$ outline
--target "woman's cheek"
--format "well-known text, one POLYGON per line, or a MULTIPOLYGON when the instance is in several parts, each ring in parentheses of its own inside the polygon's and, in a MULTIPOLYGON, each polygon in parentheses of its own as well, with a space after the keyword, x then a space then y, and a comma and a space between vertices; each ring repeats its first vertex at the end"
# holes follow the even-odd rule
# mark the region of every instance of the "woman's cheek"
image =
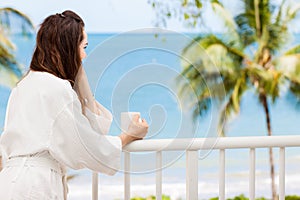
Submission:
POLYGON ((85 57, 86 59, 86 54, 84 50, 82 50, 81 53, 80 57, 81 55, 81 59, 82 61, 85 57))

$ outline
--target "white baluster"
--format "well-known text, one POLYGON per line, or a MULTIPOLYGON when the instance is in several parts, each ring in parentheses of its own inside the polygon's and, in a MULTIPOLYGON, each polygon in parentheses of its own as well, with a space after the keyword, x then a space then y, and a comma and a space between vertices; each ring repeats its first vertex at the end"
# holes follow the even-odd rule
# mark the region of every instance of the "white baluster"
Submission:
POLYGON ((279 200, 284 200, 285 198, 285 148, 283 147, 280 148, 279 157, 279 200))
POLYGON ((124 152, 124 199, 126 200, 130 200, 130 152, 124 152))
POLYGON ((251 200, 255 200, 255 150, 254 148, 250 148, 250 157, 249 174, 249 199, 251 200))
POLYGON ((191 200, 197 200, 198 198, 198 151, 188 151, 190 150, 186 151, 186 199, 191 200))
POLYGON ((98 173, 94 171, 92 173, 92 200, 98 200, 98 173))
POLYGON ((220 149, 219 154, 219 200, 225 200, 225 149, 220 149))
POLYGON ((156 174, 156 200, 162 200, 162 152, 160 151, 159 150, 156 154, 156 171, 157 169, 156 174))

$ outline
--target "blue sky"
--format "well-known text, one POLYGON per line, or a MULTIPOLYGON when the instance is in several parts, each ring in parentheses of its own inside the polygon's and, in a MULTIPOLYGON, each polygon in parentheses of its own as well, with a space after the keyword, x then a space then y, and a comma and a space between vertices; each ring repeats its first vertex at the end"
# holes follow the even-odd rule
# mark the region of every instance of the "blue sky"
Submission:
MULTIPOLYGON (((32 0, 28 1, 14 0, 0 0, 0 7, 12 7, 21 11, 30 17, 36 26, 42 22, 44 18, 52 14, 62 12, 67 9, 73 10, 81 16, 85 22, 86 31, 90 33, 110 33, 130 31, 143 28, 154 27, 154 22, 156 18, 156 14, 148 0, 73 0, 32 0)), ((168 20, 167 29, 180 32, 194 32, 200 30, 188 28, 176 19, 168 20)), ((217 18, 212 15, 210 11, 205 10, 204 15, 206 15, 212 30, 213 30, 218 32, 224 28, 217 22, 217 18)))
MULTIPOLYGON (((155 18, 155 13, 147 0, 74 0, 34 0, 27 1, 13 0, 1 0, 0 7, 13 7, 27 14, 33 21, 37 25, 41 23, 44 18, 51 14, 63 11, 67 9, 70 9, 78 13, 84 20, 86 24, 86 28, 87 32, 122 32, 137 29, 148 27, 153 27, 154 23, 153 22, 155 18)), ((184 29, 179 22, 174 21, 169 23, 168 29, 171 29, 177 31, 183 31, 184 29)))
MULTIPOLYGON (((69 9, 75 11, 84 19, 86 26, 86 31, 90 33, 108 33, 131 31, 137 29, 153 27, 155 18, 155 12, 147 0, 32 0, 28 1, 22 0, 0 0, 0 7, 13 7, 27 14, 33 21, 35 25, 40 24, 44 18, 52 14, 64 11, 64 10, 69 9)), ((207 23, 212 31, 217 32, 223 31, 224 27, 218 22, 218 17, 212 14, 210 10, 204 9, 204 15, 207 23)), ((182 23, 176 20, 170 20, 168 23, 167 29, 182 32, 189 32, 200 31, 193 29, 189 29, 183 26, 182 23)), ((240 9, 237 4, 231 4, 237 0, 223 0, 224 5, 227 7, 229 6, 232 12, 238 12, 240 9)), ((295 20, 291 27, 293 32, 299 32, 299 20, 295 20)), ((278 5, 282 0, 275 0, 278 5)), ((296 0, 294 1, 300 3, 300 0, 296 0)))

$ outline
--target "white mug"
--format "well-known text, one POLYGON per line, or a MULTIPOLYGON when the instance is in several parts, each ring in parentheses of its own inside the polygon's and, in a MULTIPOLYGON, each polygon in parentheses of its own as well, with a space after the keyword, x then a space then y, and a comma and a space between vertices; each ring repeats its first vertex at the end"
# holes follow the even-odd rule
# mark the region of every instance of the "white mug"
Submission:
MULTIPOLYGON (((121 129, 123 132, 127 132, 128 130, 128 128, 134 116, 134 115, 138 114, 140 117, 140 112, 121 112, 121 129)), ((139 118, 139 122, 141 122, 141 118, 139 118)))

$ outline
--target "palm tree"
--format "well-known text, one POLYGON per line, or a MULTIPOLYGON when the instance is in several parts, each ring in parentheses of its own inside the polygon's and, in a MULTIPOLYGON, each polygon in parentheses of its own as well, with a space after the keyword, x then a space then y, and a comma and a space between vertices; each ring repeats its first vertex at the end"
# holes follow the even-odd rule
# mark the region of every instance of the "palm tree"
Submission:
MULTIPOLYGON (((253 90, 264 110, 266 121, 268 135, 272 136, 272 131, 270 111, 270 104, 275 102, 280 97, 280 93, 283 87, 288 87, 290 92, 299 99, 300 95, 300 44, 283 53, 286 44, 289 38, 289 25, 299 12, 300 8, 300 4, 296 4, 292 1, 288 2, 284 0, 278 5, 273 4, 272 0, 244 0, 238 1, 241 5, 240 13, 234 16, 217 0, 211 0, 211 6, 214 11, 226 25, 227 33, 220 35, 210 34, 196 37, 182 52, 182 56, 190 62, 182 61, 183 69, 181 74, 189 81, 180 83, 180 93, 182 97, 187 97, 187 93, 191 94, 187 88, 192 87, 193 91, 197 96, 197 101, 193 103, 192 107, 196 118, 203 115, 211 106, 216 97, 209 95, 209 89, 223 87, 226 94, 220 99, 224 104, 220 113, 219 125, 220 135, 224 135, 223 123, 231 116, 238 113, 240 110, 241 99, 246 91, 253 90), (209 59, 213 60, 217 70, 210 69, 209 59), (204 48, 206 54, 202 53, 204 48)), ((269 153, 272 199, 277 199, 277 194, 275 184, 275 174, 272 148, 270 148, 269 153)))
POLYGON ((20 26, 24 35, 28 35, 33 28, 33 24, 29 18, 23 13, 15 9, 6 7, 7 8, 0 8, 0 84, 6 86, 10 88, 13 87, 23 74, 22 69, 16 60, 13 54, 15 47, 13 43, 9 40, 8 36, 12 29, 12 28, 16 28, 14 24, 21 21, 20 26))

